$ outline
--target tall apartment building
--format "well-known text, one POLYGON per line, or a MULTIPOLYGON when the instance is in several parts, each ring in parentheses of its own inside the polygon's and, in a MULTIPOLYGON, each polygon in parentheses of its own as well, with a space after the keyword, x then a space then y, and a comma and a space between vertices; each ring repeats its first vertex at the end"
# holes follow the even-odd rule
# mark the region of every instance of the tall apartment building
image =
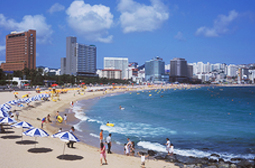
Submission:
POLYGON ((145 64, 145 80, 148 81, 154 82, 155 81, 166 81, 165 78, 166 74, 165 76, 165 63, 162 58, 158 57, 156 57, 156 58, 149 61, 146 61, 145 64))
POLYGON ((128 58, 114 57, 104 57, 104 69, 113 69, 120 70, 122 71, 122 75, 121 79, 127 79, 128 73, 127 75, 126 69, 128 68, 129 62, 128 63, 128 58))
POLYGON ((67 37, 66 40, 66 58, 61 58, 61 74, 77 75, 90 76, 96 76, 96 54, 97 56, 96 50, 96 46, 92 45, 86 45, 77 43, 77 38, 75 37, 67 37))
POLYGON ((96 46, 94 45, 88 45, 80 44, 76 43, 76 53, 75 51, 76 59, 76 74, 79 75, 85 75, 89 76, 95 74, 96 74, 96 46))
POLYGON ((1 69, 5 71, 13 71, 22 70, 25 68, 32 69, 36 69, 36 30, 29 30, 25 32, 12 32, 6 36, 6 63, 2 63, 1 65, 1 69))
MULTIPOLYGON (((170 82, 184 82, 188 80, 190 75, 192 74, 188 72, 188 70, 187 61, 183 58, 174 58, 174 59, 170 61, 170 82)), ((189 70, 193 69, 193 67, 191 68, 190 66, 189 70)), ((193 72, 192 73, 193 75, 193 72)))

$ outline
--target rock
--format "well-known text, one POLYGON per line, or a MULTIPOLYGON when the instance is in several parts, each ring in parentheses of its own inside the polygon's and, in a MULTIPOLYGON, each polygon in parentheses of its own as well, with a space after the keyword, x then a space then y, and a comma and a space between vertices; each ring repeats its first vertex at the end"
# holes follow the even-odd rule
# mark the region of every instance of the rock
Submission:
POLYGON ((148 150, 149 157, 150 156, 154 156, 158 153, 152 150, 148 150))
POLYGON ((165 160, 165 156, 163 155, 157 155, 159 156, 155 156, 154 159, 159 160, 165 160))
POLYGON ((212 154, 209 156, 218 157, 219 159, 220 155, 216 154, 212 154))
POLYGON ((208 162, 213 163, 217 163, 217 160, 215 159, 210 158, 208 161, 208 162))
POLYGON ((232 164, 231 163, 230 168, 236 168, 238 167, 234 164, 232 164))
POLYGON ((230 167, 229 164, 221 163, 223 164, 219 164, 218 167, 219 168, 229 168, 230 167))
POLYGON ((220 158, 219 159, 218 161, 220 164, 224 164, 225 163, 224 159, 220 158))
POLYGON ((241 160, 238 164, 237 162, 237 166, 241 167, 242 168, 253 168, 254 166, 254 164, 253 163, 248 161, 249 160, 241 160))
POLYGON ((179 166, 180 168, 184 168, 184 165, 180 163, 175 163, 175 166, 179 166))
POLYGON ((213 166, 215 165, 211 166, 206 166, 203 168, 217 168, 217 166, 213 166))
POLYGON ((167 155, 166 154, 165 159, 167 162, 171 162, 172 163, 177 161, 176 157, 174 155, 172 156, 167 155))
POLYGON ((195 168, 197 166, 194 164, 190 165, 186 165, 185 168, 195 168))
POLYGON ((231 161, 240 161, 244 159, 241 158, 231 158, 231 161))
POLYGON ((196 161, 197 158, 191 157, 186 157, 178 155, 176 155, 176 158, 177 162, 189 165, 194 164, 198 163, 196 161))

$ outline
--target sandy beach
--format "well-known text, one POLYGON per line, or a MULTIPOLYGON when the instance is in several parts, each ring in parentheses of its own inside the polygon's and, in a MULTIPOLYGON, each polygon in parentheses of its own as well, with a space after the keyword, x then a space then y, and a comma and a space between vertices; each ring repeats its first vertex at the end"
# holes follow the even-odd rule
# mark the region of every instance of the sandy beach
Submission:
MULTIPOLYGON (((75 143, 75 148, 65 148, 65 154, 74 155, 70 158, 75 160, 63 160, 56 158, 63 154, 64 142, 56 138, 48 137, 35 139, 37 140, 36 148, 42 148, 48 152, 40 153, 32 153, 27 150, 34 148, 35 144, 29 144, 23 145, 15 143, 21 140, 20 136, 22 132, 22 128, 13 128, 11 129, 5 129, 11 133, 4 133, 0 134, 0 148, 1 160, 0 167, 18 167, 22 168, 35 167, 86 167, 100 167, 100 159, 99 148, 94 147, 81 143, 75 143)), ((67 108, 70 106, 70 102, 85 99, 91 99, 103 95, 103 91, 92 92, 88 92, 84 95, 73 94, 77 91, 69 91, 68 93, 60 94, 60 101, 55 102, 53 101, 38 101, 29 103, 35 108, 31 107, 16 108, 20 112, 19 121, 24 121, 28 122, 34 126, 40 128, 42 122, 36 118, 41 119, 49 114, 51 115, 51 119, 54 121, 54 116, 57 111, 63 112, 67 108)), ((108 165, 103 165, 103 167, 119 168, 120 167, 126 168, 135 167, 140 167, 141 163, 140 158, 136 157, 126 156, 118 154, 107 154, 108 165)), ((146 167, 157 168, 163 167, 167 168, 178 167, 171 163, 162 161, 148 160, 146 162, 146 167)), ((0 105, 8 101, 15 99, 13 92, 0 92, 0 105)), ((55 124, 46 123, 43 129, 51 135, 57 132, 59 128, 51 126, 55 124)), ((28 140, 35 141, 34 137, 23 136, 23 140, 28 140)), ((20 91, 18 95, 20 97, 29 92, 25 91, 20 91)), ((29 97, 36 95, 35 91, 30 91, 29 97)), ((118 90, 113 91, 109 91, 108 94, 111 93, 118 92, 118 90)), ((69 130, 66 125, 63 130, 69 130)), ((15 110, 14 106, 11 110, 15 110)))

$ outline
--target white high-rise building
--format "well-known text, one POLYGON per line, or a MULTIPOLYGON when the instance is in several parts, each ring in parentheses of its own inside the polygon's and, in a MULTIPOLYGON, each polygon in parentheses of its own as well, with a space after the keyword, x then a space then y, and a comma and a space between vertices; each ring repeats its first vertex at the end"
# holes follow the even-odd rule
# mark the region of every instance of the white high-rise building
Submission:
POLYGON ((232 77, 237 76, 238 67, 236 65, 230 64, 228 67, 228 71, 227 76, 231 76, 232 77))
POLYGON ((204 63, 202 62, 198 62, 197 65, 197 73, 203 73, 204 71, 204 63))
POLYGON ((127 75, 128 75, 126 71, 126 70, 128 67, 128 58, 114 57, 104 57, 104 69, 117 69, 122 71, 122 79, 127 79, 127 75))

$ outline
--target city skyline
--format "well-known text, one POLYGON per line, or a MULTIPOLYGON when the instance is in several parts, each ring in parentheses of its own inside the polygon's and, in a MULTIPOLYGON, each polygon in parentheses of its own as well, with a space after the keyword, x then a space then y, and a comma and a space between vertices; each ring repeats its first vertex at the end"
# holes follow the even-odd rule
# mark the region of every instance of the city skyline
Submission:
POLYGON ((254 14, 255 2, 249 1, 198 1, 192 2, 188 1, 146 0, 139 1, 129 0, 105 1, 96 0, 78 1, 69 0, 65 1, 53 1, 47 0, 42 3, 33 4, 33 8, 29 5, 32 0, 26 0, 26 3, 16 0, 1 2, 0 23, 0 61, 5 61, 5 36, 12 31, 26 31, 34 28, 37 32, 37 66, 44 66, 60 68, 60 58, 66 55, 65 41, 66 37, 71 36, 77 37, 79 43, 89 45, 93 44, 97 46, 97 68, 103 69, 103 57, 127 57, 132 62, 138 62, 140 65, 157 56, 161 57, 167 65, 174 57, 185 58, 189 63, 196 62, 202 62, 234 64, 247 64, 255 62, 255 12, 254 14), (11 11, 9 6, 12 6, 11 11))

